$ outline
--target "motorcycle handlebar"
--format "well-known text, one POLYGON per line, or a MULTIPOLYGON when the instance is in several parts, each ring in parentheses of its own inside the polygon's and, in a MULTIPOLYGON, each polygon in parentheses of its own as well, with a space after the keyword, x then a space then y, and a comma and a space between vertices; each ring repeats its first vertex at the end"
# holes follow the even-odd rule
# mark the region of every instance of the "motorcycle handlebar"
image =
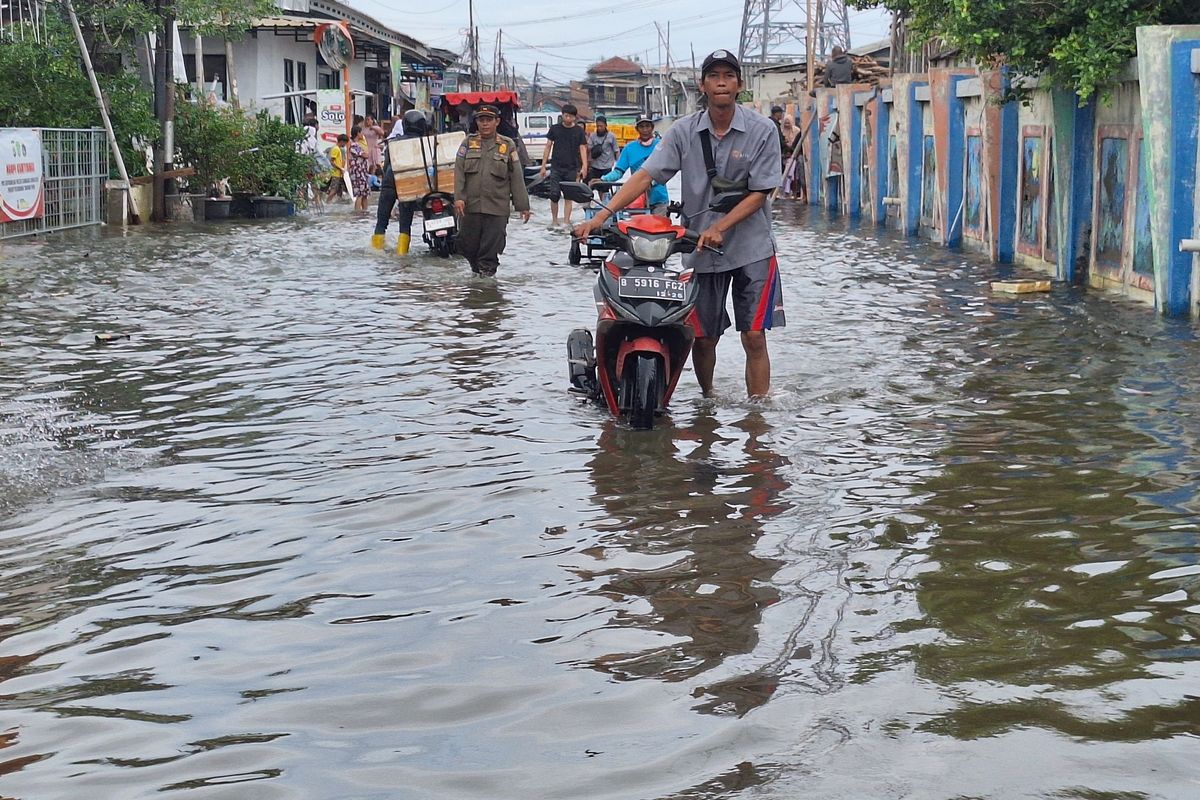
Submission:
MULTIPOLYGON (((617 230, 615 218, 609 218, 596 233, 604 238, 604 247, 616 250, 624 249, 624 235, 617 230)), ((693 229, 686 229, 682 240, 691 246, 690 248, 676 247, 678 252, 687 253, 694 252, 701 234, 693 229)), ((724 255, 724 249, 705 244, 704 249, 719 255, 724 255)))
MULTIPOLYGON (((701 235, 700 233, 692 229, 686 229, 684 238, 690 241, 693 245, 692 252, 695 250, 695 246, 698 242, 701 235)), ((724 249, 705 244, 704 249, 719 255, 724 255, 724 249)))

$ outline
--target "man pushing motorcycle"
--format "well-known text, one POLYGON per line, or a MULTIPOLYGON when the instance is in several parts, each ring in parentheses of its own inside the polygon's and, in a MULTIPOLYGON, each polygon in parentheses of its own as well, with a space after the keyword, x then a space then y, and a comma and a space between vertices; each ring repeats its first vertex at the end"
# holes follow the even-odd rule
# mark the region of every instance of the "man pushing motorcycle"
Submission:
POLYGON ((770 196, 779 185, 781 152, 777 130, 771 119, 737 105, 736 98, 742 86, 741 65, 730 51, 716 50, 703 59, 701 89, 707 100, 707 109, 681 118, 670 127, 653 153, 608 203, 609 208, 574 228, 575 237, 586 238, 602 227, 609 217, 643 194, 652 182, 664 184, 680 173, 683 213, 689 227, 701 232, 695 252, 683 257, 695 271, 699 299, 696 306, 697 334, 691 360, 704 395, 712 394, 718 340, 731 323, 725 304, 732 287, 734 318, 746 356, 745 383, 750 398, 763 398, 770 392, 770 365, 765 331, 785 325, 781 286, 770 219, 770 196))

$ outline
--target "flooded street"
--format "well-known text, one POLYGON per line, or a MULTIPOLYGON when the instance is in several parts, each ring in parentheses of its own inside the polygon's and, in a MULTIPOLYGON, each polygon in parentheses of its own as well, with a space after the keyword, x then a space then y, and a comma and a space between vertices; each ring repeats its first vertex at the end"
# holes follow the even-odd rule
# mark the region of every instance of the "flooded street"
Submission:
POLYGON ((593 322, 592 272, 566 265, 567 236, 547 231, 544 201, 531 224, 512 223, 498 282, 471 278, 464 262, 369 251, 370 223, 341 214, 275 222, 91 233, 4 245, 0 263, 0 797, 447 800, 789 798, 1182 798, 1200 796, 1200 659, 1199 344, 1190 323, 1159 319, 1151 310, 1058 286, 1051 295, 991 296, 986 282, 1004 273, 982 260, 781 204, 776 211, 788 327, 770 334, 775 396, 765 406, 745 403, 741 349, 734 335, 720 345, 715 402, 702 400, 689 367, 667 417, 652 432, 632 431, 566 395, 565 335, 593 322), (99 345, 96 333, 129 334, 99 345))

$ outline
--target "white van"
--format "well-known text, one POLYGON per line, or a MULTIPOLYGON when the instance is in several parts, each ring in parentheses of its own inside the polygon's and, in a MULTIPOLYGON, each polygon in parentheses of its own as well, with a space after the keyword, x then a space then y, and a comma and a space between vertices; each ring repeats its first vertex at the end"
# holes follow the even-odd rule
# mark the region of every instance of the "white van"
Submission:
POLYGON ((540 165, 547 140, 547 134, 551 126, 557 118, 557 114, 546 112, 517 113, 517 124, 529 155, 532 162, 540 165))

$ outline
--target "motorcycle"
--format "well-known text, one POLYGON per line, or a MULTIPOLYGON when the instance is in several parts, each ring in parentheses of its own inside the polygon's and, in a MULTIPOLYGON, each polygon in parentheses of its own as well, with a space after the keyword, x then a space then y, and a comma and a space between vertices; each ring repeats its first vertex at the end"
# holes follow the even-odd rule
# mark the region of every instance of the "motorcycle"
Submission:
POLYGON ((445 258, 455 253, 455 239, 458 230, 454 207, 453 195, 445 192, 435 191, 424 195, 420 202, 423 219, 423 240, 435 254, 445 258))
MULTIPOLYGON (((666 409, 691 350, 696 330, 693 318, 697 297, 692 270, 680 263, 666 264, 673 254, 694 252, 700 235, 657 215, 640 215, 625 219, 612 219, 596 235, 603 239, 602 247, 615 251, 599 270, 593 292, 598 313, 595 338, 588 329, 573 329, 567 340, 568 369, 571 393, 606 406, 610 413, 638 429, 653 428, 655 416, 666 409)), ((591 189, 584 183, 563 183, 560 188, 566 197, 582 204, 591 200, 591 189)))

